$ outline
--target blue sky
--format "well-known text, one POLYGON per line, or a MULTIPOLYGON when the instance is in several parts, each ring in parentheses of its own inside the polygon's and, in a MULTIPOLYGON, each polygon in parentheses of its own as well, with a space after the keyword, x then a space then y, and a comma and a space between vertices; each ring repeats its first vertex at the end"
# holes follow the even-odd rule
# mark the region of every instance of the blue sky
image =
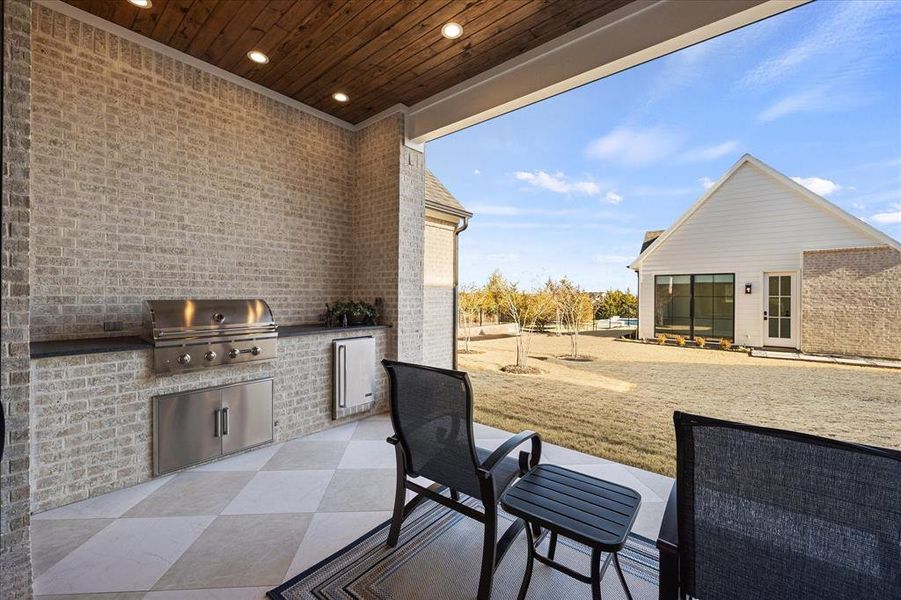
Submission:
POLYGON ((476 217, 460 238, 460 283, 482 283, 495 268, 528 287, 565 274, 589 290, 635 287, 635 276, 625 267, 637 253, 645 229, 665 229, 746 151, 754 155, 890 235, 901 238, 901 1, 819 1, 426 144, 426 164, 476 217))

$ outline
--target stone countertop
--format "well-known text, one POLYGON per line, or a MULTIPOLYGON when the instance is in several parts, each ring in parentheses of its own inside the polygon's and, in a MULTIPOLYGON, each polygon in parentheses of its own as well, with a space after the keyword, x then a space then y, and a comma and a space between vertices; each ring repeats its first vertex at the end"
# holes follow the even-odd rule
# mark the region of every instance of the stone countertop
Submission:
MULTIPOLYGON (((120 336, 112 337, 30 342, 30 356, 33 359, 125 351, 151 349, 152 344, 137 336, 120 336)), ((384 329, 390 325, 368 325, 344 327, 331 327, 318 324, 306 324, 304 325, 295 325, 279 326, 277 335, 281 338, 331 333, 358 332, 364 333, 368 331, 384 329)))

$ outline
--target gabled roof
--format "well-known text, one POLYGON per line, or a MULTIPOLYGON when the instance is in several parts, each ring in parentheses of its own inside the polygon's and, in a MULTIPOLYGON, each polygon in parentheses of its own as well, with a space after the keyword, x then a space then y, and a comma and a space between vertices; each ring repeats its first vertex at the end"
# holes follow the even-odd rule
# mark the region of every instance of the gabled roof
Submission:
POLYGON ((661 247, 670 236, 695 213, 744 165, 751 165, 781 184, 796 192, 812 204, 831 214, 866 235, 881 243, 901 251, 901 243, 858 218, 848 213, 836 205, 789 178, 750 154, 745 154, 710 188, 684 213, 667 229, 654 240, 649 243, 646 239, 651 232, 646 233, 645 240, 640 254, 628 267, 634 270, 639 270, 643 261, 661 247))
POLYGON ((472 216, 472 213, 466 210, 462 205, 446 188, 430 170, 425 169, 425 201, 426 207, 444 213, 459 217, 468 218, 472 216))
POLYGON ((644 237, 640 251, 640 255, 663 234, 665 230, 650 230, 645 232, 644 237))

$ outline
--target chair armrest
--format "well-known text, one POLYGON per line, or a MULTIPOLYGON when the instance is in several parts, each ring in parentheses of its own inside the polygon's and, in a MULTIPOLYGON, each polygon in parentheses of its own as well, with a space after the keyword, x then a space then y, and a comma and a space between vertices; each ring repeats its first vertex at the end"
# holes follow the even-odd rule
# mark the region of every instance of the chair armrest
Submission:
POLYGON ((489 478, 495 469, 507 455, 524 442, 531 439, 531 453, 521 452, 519 459, 520 471, 523 475, 528 469, 537 466, 540 460, 541 444, 540 436, 536 432, 525 430, 511 437, 488 456, 478 468, 479 475, 483 478, 489 478))
POLYGON ((676 484, 673 484, 665 509, 658 536, 657 547, 660 551, 677 554, 679 541, 678 536, 677 501, 676 484))

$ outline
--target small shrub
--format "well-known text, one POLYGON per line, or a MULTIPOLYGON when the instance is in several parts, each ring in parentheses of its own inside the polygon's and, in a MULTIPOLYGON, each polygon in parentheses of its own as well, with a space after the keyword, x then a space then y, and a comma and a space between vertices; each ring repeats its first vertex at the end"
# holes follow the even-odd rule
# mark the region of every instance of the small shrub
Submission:
POLYGON ((680 335, 676 336, 676 344, 680 347, 684 347, 686 344, 686 339, 683 335, 680 335))
POLYGON ((693 339, 699 348, 704 348, 706 344, 706 340, 704 337, 698 336, 693 339))
POLYGON ((656 340, 659 345, 665 345, 667 341, 667 338, 665 334, 659 334, 656 336, 656 340))
POLYGON ((728 339, 723 337, 720 341, 719 346, 721 350, 730 350, 732 346, 732 342, 728 339))

